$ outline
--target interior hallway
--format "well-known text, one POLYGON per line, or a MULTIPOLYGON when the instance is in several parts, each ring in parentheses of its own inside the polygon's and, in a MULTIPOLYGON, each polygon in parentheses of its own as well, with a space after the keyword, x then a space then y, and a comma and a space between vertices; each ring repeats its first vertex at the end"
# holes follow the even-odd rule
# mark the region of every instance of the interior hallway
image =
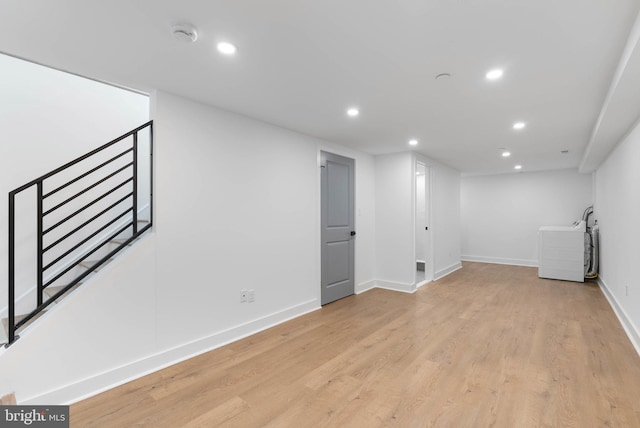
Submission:
POLYGON ((448 427, 609 426, 640 427, 640 359, 597 285, 538 279, 535 268, 465 262, 462 269, 411 294, 377 289, 332 303, 317 311, 132 382, 71 406, 71 427, 203 427, 226 426, 249 427, 316 427, 437 426, 448 427))

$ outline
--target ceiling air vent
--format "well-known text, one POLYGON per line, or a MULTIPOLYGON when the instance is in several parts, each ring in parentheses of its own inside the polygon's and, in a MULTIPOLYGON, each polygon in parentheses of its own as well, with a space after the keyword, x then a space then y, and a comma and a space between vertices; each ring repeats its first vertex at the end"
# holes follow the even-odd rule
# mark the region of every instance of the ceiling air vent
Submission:
POLYGON ((171 28, 171 31, 174 37, 175 38, 180 41, 185 42, 191 43, 196 41, 198 36, 197 31, 194 26, 188 25, 176 25, 171 28))

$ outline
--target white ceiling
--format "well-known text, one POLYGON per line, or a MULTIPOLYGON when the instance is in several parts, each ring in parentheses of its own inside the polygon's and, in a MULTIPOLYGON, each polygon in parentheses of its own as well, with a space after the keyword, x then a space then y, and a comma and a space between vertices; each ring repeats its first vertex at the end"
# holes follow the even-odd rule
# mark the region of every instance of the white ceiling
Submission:
POLYGON ((602 159, 610 150, 612 138, 619 138, 638 117, 640 106, 638 99, 615 95, 630 87, 640 88, 640 75, 628 72, 614 79, 640 5, 640 0, 445 0, 118 0, 100 1, 72 0, 0 0, 0 51, 88 77, 149 92, 157 88, 374 154, 407 150, 410 137, 420 140, 415 150, 470 174, 511 172, 517 162, 527 171, 580 167, 587 146, 602 159), (174 40, 169 28, 178 22, 196 25, 200 38, 192 45, 174 40), (219 40, 233 41, 240 51, 232 58, 220 56, 214 49, 219 40), (495 66, 505 69, 501 81, 488 82, 484 74, 495 66), (361 109, 360 117, 348 118, 344 111, 353 104, 361 109), (510 127, 518 119, 528 123, 524 130, 517 132, 510 127), (509 158, 501 158, 499 148, 507 148, 513 155, 509 158), (434 79, 440 72, 453 75, 446 81, 434 79), (626 111, 628 118, 614 120, 616 111, 626 111), (597 131, 599 123, 607 125, 604 132, 597 131), (597 120, 612 105, 604 120, 597 120))

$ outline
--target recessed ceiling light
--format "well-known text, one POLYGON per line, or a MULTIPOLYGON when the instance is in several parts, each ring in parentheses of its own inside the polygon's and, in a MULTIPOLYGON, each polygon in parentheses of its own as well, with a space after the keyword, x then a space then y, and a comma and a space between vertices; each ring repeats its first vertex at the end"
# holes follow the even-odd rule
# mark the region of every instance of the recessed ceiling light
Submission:
POLYGON ((521 130, 521 129, 525 128, 526 124, 523 122, 517 122, 513 124, 513 129, 517 130, 521 130))
POLYGON ((437 80, 446 80, 450 78, 451 76, 451 74, 449 73, 441 73, 435 76, 436 81, 437 80))
POLYGON ((171 28, 171 32, 176 39, 180 41, 189 43, 197 41, 198 36, 196 28, 191 25, 187 24, 182 24, 180 25, 176 25, 171 28))
POLYGON ((486 77, 489 80, 496 80, 502 77, 503 75, 503 70, 501 69, 494 69, 487 72, 486 77))
POLYGON ((508 157, 512 154, 510 152, 506 151, 505 151, 502 153, 502 157, 508 157))
POLYGON ((410 139, 412 140, 409 140, 408 144, 412 146, 416 146, 418 143, 419 142, 415 139, 410 139))
POLYGON ((522 168, 522 166, 520 165, 515 165, 514 169, 517 170, 523 169, 522 168))
POLYGON ((347 115, 351 117, 357 117, 359 114, 359 109, 354 107, 352 107, 347 110, 347 115))
POLYGON ((225 55, 232 55, 236 53, 238 48, 234 45, 228 42, 221 42, 217 44, 217 50, 221 53, 225 55))

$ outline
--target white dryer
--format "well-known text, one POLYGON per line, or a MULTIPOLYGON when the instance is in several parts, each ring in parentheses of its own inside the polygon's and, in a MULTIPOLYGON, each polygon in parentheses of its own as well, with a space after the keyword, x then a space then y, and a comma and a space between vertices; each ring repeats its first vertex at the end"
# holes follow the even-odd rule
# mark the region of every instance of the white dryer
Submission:
POLYGON ((539 238, 539 268, 538 277, 545 278, 584 282, 585 250, 585 240, 586 224, 583 219, 571 226, 544 226, 540 228, 538 232, 539 238))

